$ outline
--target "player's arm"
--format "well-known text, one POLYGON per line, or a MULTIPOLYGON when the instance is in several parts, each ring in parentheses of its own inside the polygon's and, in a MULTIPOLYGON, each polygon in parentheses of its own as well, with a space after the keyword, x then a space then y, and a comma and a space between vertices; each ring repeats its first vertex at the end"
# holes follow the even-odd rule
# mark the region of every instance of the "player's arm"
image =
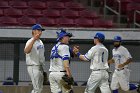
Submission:
POLYGON ((86 55, 83 55, 78 52, 77 55, 78 56, 80 60, 86 61, 90 61, 84 56, 86 55), (79 54, 78 55, 78 53, 79 53, 79 54))
POLYGON ((109 61, 108 59, 108 64, 111 64, 115 62, 114 59, 110 59, 109 61))
POLYGON ((31 42, 27 43, 27 44, 24 49, 24 53, 28 54, 29 53, 31 52, 33 45, 35 41, 35 40, 36 39, 32 38, 31 42))
POLYGON ((125 48, 122 52, 125 57, 127 60, 127 61, 122 64, 118 65, 119 68, 121 68, 125 66, 126 65, 130 64, 132 61, 132 57, 128 50, 125 48))
POLYGON ((126 59, 128 60, 122 64, 122 68, 123 67, 126 65, 130 64, 132 62, 132 58, 128 58, 130 59, 126 59))
POLYGON ((38 39, 39 39, 39 37, 41 33, 38 34, 33 36, 32 40, 30 41, 32 42, 27 43, 27 44, 24 49, 24 53, 28 54, 29 53, 31 52, 34 42, 38 39))
POLYGON ((92 51, 91 50, 87 51, 89 52, 84 55, 82 55, 79 51, 79 46, 74 46, 73 51, 79 58, 81 60, 85 61, 89 61, 92 54, 92 51))
POLYGON ((71 71, 69 65, 69 60, 64 60, 63 63, 65 71, 66 69, 66 74, 70 77, 72 77, 71 71))

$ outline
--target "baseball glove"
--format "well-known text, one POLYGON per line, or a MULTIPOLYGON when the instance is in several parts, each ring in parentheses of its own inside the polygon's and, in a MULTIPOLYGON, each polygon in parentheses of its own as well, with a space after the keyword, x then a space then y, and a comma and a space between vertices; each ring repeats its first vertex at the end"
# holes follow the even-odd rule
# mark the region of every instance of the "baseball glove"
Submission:
POLYGON ((140 93, 140 85, 139 83, 137 90, 138 93, 140 93))
POLYGON ((48 73, 44 72, 43 73, 44 78, 43 85, 47 85, 48 79, 47 74, 48 73))
POLYGON ((64 75, 60 81, 60 84, 67 90, 71 90, 72 88, 73 83, 74 85, 74 81, 73 77, 68 77, 68 75, 64 75))

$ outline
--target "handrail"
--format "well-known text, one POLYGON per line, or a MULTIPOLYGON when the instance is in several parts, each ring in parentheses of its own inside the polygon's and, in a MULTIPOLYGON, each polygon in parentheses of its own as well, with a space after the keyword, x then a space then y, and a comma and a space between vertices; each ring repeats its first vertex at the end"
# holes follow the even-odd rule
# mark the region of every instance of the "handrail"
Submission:
POLYGON ((134 28, 136 28, 136 26, 140 27, 140 24, 136 22, 136 17, 137 19, 136 15, 139 14, 140 14, 140 11, 136 10, 134 12, 134 28))
POLYGON ((120 0, 115 0, 118 2, 119 6, 118 9, 119 7, 118 11, 119 10, 118 12, 110 7, 109 5, 108 7, 106 0, 104 0, 104 18, 106 18, 106 9, 110 10, 112 12, 117 15, 118 19, 117 21, 120 26, 120 21, 121 9, 121 5, 120 0))

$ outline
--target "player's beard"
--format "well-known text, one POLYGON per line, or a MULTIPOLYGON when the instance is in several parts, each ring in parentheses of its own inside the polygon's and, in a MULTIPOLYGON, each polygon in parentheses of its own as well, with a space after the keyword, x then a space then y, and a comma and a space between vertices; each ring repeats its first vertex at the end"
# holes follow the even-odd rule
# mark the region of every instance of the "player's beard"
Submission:
POLYGON ((120 47, 120 44, 114 44, 115 49, 116 48, 120 47))

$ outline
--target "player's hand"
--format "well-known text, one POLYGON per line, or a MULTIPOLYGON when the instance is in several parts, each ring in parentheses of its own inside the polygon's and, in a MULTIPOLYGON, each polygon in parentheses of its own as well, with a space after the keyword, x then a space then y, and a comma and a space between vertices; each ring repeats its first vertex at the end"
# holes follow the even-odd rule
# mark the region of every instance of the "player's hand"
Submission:
POLYGON ((73 49, 73 51, 76 55, 79 51, 79 46, 74 46, 73 49))
POLYGON ((37 34, 33 37, 35 39, 33 40, 38 40, 40 37, 41 33, 37 34))
POLYGON ((123 68, 124 66, 124 64, 120 64, 119 63, 118 68, 123 68))

